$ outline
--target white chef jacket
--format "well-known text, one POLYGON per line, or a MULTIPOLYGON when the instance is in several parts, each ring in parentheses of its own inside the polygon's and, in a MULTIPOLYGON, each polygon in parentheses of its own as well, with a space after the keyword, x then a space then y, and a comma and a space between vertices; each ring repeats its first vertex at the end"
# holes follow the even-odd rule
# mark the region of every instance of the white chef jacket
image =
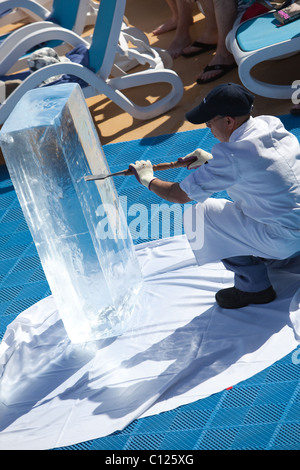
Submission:
POLYGON ((251 255, 274 259, 285 259, 300 251, 300 147, 297 138, 286 130, 278 118, 270 116, 259 116, 248 120, 231 134, 229 142, 217 143, 212 150, 213 159, 190 174, 179 185, 191 199, 201 203, 188 209, 185 214, 185 230, 199 265, 233 256, 244 255, 251 255), (212 194, 225 189, 233 202, 222 199, 209 198, 212 194))

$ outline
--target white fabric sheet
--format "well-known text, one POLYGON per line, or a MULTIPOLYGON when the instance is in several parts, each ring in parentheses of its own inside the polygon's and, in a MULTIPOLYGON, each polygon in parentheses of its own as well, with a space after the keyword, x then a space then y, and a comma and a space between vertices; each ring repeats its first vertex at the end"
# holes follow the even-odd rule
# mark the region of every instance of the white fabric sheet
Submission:
POLYGON ((136 246, 144 277, 144 287, 134 313, 131 327, 124 335, 82 345, 72 345, 68 339, 51 296, 39 302, 19 315, 8 327, 0 347, 0 449, 47 449, 74 444, 103 436, 124 428, 134 419, 168 410, 218 392, 252 376, 286 355, 298 346, 300 323, 300 268, 299 257, 288 264, 270 267, 270 275, 279 296, 275 301, 263 306, 256 305, 237 310, 223 310, 215 304, 214 295, 218 289, 232 285, 232 274, 224 269, 221 262, 198 267, 185 235, 136 246))

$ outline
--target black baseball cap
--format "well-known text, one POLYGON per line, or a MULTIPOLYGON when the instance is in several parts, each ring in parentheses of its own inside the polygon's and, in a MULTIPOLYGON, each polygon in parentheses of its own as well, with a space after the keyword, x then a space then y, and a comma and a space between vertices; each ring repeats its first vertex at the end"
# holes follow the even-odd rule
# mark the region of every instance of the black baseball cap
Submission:
POLYGON ((230 116, 234 117, 246 115, 251 111, 254 99, 254 96, 246 89, 242 86, 234 83, 226 83, 218 86, 211 90, 201 103, 186 114, 186 119, 194 124, 202 124, 212 119, 218 115, 223 116, 230 116))

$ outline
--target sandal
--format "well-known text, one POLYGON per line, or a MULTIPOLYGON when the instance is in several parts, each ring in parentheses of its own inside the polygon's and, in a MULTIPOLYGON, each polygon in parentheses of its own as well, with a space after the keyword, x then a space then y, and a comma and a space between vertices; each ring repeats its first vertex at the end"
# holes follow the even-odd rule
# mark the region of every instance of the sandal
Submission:
POLYGON ((211 44, 203 43, 198 41, 194 41, 189 47, 194 47, 199 49, 200 50, 188 53, 181 52, 183 53, 181 53, 182 56, 187 58, 196 56, 205 52, 216 49, 217 45, 218 44, 211 44))
POLYGON ((214 71, 220 71, 220 73, 208 79, 205 79, 197 78, 196 81, 199 84, 205 84, 216 80, 220 78, 230 71, 237 67, 236 63, 229 65, 222 64, 218 64, 210 66, 206 66, 203 71, 205 74, 205 72, 214 71))

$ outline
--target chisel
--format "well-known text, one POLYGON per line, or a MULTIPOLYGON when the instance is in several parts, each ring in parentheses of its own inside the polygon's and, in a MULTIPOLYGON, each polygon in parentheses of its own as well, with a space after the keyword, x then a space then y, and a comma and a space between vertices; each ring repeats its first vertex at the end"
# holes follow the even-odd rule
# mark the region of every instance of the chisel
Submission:
MULTIPOLYGON (((195 159, 190 159, 187 161, 182 160, 178 160, 174 162, 158 163, 160 164, 153 165, 153 171, 159 171, 178 168, 185 167, 186 167, 193 162, 197 160, 197 157, 193 158, 195 159)), ((127 176, 128 175, 132 175, 134 174, 130 167, 129 168, 124 170, 113 173, 108 174, 90 175, 84 176, 85 181, 102 180, 106 178, 121 175, 127 176)))

